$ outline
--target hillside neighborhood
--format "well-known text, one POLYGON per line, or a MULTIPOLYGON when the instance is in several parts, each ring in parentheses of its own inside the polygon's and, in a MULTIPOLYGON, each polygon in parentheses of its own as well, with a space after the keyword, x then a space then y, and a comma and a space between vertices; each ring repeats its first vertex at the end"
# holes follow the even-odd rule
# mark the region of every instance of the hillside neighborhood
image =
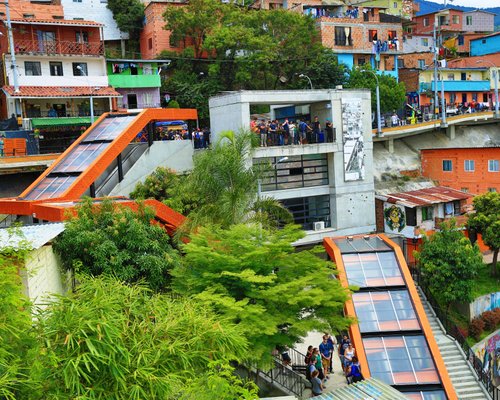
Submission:
POLYGON ((0 49, 2 56, 0 103, 0 399, 40 399, 317 400, 500 400, 500 103, 498 97, 500 57, 500 7, 472 8, 450 1, 400 0, 147 0, 10 0, 0 4, 0 49))

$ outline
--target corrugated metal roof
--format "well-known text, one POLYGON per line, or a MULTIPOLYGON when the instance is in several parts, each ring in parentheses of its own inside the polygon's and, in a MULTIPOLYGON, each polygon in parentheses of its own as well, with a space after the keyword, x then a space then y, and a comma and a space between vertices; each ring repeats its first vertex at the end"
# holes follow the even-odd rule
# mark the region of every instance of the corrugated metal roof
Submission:
POLYGON ((18 227, 19 228, 6 228, 0 229, 0 250, 9 247, 17 249, 24 245, 37 249, 49 242, 65 230, 64 223, 50 223, 48 224, 42 224, 18 227))
POLYGON ((313 398, 321 400, 357 400, 362 399, 385 400, 407 400, 407 397, 392 387, 374 378, 368 379, 349 386, 340 388, 313 398))
POLYGON ((428 188, 418 190, 384 195, 376 195, 377 199, 387 202, 401 205, 412 208, 420 206, 425 206, 435 204, 444 203, 456 200, 465 200, 474 196, 471 195, 458 190, 441 186, 428 188))

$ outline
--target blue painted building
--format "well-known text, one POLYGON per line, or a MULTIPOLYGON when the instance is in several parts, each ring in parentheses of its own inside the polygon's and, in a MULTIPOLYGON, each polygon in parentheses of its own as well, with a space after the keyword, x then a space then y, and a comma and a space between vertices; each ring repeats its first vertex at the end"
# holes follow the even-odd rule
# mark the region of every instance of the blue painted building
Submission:
POLYGON ((493 34, 476 39, 470 41, 470 56, 479 56, 496 53, 500 53, 500 32, 498 32, 493 34))

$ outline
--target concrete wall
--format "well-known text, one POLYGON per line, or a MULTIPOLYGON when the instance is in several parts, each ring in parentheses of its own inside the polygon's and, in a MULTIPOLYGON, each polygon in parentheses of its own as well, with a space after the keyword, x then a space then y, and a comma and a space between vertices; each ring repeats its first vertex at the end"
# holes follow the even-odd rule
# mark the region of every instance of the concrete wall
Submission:
POLYGON ((26 270, 23 277, 25 293, 34 304, 43 308, 43 304, 50 300, 52 294, 65 294, 67 286, 67 277, 62 273, 60 268, 61 262, 54 252, 51 245, 49 244, 31 252, 25 262, 26 270))
POLYGON ((178 172, 185 172, 193 169, 193 159, 194 151, 192 142, 187 139, 182 141, 157 141, 149 148, 127 173, 122 181, 110 192, 109 196, 120 196, 118 195, 128 196, 138 183, 144 181, 148 175, 152 173, 158 166, 167 167, 178 172))
POLYGON ((494 23, 494 19, 495 15, 493 13, 485 12, 478 10, 473 10, 475 11, 463 12, 463 30, 467 32, 493 32, 495 29, 494 23), (468 22, 472 22, 469 25, 468 22))

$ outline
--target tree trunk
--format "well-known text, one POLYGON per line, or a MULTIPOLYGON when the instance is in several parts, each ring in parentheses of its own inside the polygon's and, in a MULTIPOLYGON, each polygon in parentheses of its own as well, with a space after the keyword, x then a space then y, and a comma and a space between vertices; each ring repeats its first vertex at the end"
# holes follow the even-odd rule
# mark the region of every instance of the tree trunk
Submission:
POLYGON ((493 258, 491 266, 491 275, 492 277, 496 277, 497 275, 497 264, 499 249, 495 249, 494 251, 493 249, 493 258))

